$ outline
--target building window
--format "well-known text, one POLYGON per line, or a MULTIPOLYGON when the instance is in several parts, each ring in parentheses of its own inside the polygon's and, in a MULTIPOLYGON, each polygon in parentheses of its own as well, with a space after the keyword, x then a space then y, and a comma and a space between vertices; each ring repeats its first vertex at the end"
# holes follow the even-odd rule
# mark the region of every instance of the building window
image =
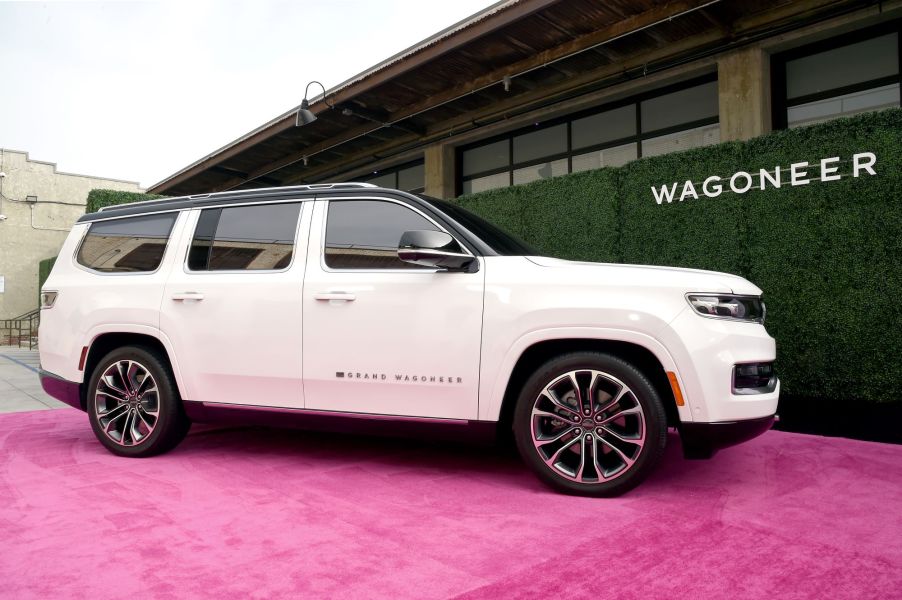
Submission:
POLYGON ((713 144, 720 142, 717 79, 712 75, 686 82, 657 91, 508 134, 462 148, 459 156, 461 191, 465 194, 529 182, 550 177, 609 166, 620 166, 636 158, 713 144))
POLYGON ((424 162, 422 160, 377 171, 367 176, 361 177, 356 180, 373 184, 382 187, 417 193, 422 193, 425 187, 424 170, 424 162))
POLYGON ((834 118, 900 106, 900 37, 899 24, 895 23, 889 29, 885 27, 859 32, 790 51, 774 57, 774 120, 777 127, 797 127, 827 121, 834 118))

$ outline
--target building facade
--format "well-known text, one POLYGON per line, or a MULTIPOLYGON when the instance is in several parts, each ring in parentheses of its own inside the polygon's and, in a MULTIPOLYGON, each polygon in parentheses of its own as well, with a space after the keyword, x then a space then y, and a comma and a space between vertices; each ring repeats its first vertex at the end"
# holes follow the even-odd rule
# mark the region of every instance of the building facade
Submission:
POLYGON ((138 183, 58 172, 55 164, 30 159, 27 153, 14 150, 0 149, 0 246, 0 319, 11 319, 38 308, 38 261, 56 256, 69 231, 79 217, 84 214, 88 194, 92 189, 99 188, 141 192, 138 183))
POLYGON ((732 140, 746 140, 777 128, 797 127, 872 110, 900 106, 900 29, 902 2, 783 0, 598 3, 585 0, 511 0, 494 5, 313 99, 310 108, 318 118, 304 125, 291 110, 150 188, 151 192, 173 195, 332 181, 364 181, 445 198, 586 170, 619 165, 644 157, 732 140))

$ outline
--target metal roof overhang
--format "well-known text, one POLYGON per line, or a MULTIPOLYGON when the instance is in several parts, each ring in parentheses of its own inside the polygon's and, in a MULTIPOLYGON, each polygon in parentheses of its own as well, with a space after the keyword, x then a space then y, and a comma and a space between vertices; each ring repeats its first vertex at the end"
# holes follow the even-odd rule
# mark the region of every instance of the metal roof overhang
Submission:
POLYGON ((496 4, 335 87, 310 103, 318 120, 302 127, 295 127, 296 108, 285 113, 151 187, 148 192, 177 195, 316 182, 539 107, 648 74, 688 60, 754 41, 758 37, 875 4, 874 0, 673 0, 665 3, 652 0, 508 0, 496 4))

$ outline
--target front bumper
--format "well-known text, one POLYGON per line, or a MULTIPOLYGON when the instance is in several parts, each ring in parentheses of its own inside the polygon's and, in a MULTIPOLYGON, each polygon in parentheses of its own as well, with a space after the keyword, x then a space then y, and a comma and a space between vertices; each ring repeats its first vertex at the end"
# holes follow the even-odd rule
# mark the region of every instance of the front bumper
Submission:
POLYGON ((681 421, 710 423, 752 420, 771 416, 776 413, 780 389, 778 380, 773 390, 760 389, 753 392, 736 390, 733 386, 734 370, 740 364, 773 362, 776 357, 776 343, 761 324, 708 318, 698 315, 689 306, 660 333, 660 338, 673 357, 688 410, 680 413, 681 421))
POLYGON ((715 422, 684 422, 679 425, 684 457, 694 459, 705 459, 710 458, 720 449, 735 445, 752 439, 771 429, 776 417, 772 415, 765 417, 735 421, 715 422))
POLYGON ((65 379, 42 369, 39 372, 39 376, 43 390, 49 395, 58 400, 59 400, 72 407, 80 410, 84 410, 82 405, 79 384, 65 379))

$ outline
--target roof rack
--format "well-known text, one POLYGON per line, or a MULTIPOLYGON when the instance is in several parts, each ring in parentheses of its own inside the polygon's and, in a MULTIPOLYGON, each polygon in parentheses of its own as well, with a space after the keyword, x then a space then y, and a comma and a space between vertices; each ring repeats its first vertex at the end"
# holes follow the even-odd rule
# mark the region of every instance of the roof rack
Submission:
POLYGON ((353 188, 375 188, 380 187, 374 184, 365 182, 348 182, 344 183, 330 183, 312 184, 266 188, 255 188, 251 190, 242 190, 204 194, 200 194, 160 199, 156 199, 113 205, 102 207, 96 212, 134 206, 168 202, 179 199, 195 199, 206 198, 229 194, 236 194, 241 192, 256 193, 269 190, 316 190, 353 188))

